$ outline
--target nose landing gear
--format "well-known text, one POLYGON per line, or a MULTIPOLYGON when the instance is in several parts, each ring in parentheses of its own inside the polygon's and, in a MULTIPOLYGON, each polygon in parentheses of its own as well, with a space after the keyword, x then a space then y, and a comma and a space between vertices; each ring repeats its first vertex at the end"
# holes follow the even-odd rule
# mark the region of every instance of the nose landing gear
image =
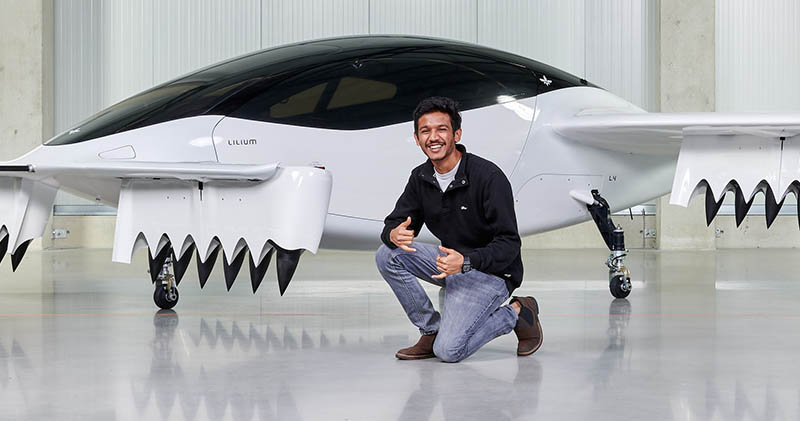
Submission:
POLYGON ((166 257, 160 272, 155 282, 155 289, 153 297, 155 304, 162 309, 172 309, 178 302, 179 296, 174 275, 170 271, 170 266, 172 263, 172 255, 166 257))
MULTIPOLYGON (((609 268, 609 288, 612 295, 616 298, 626 298, 630 293, 632 289, 630 278, 630 273, 621 260, 616 260, 618 257, 614 257, 614 250, 612 254, 606 262, 606 264, 609 268)), ((620 259, 626 255, 623 253, 619 258, 620 259)))
POLYGON ((598 190, 592 190, 591 192, 595 202, 586 206, 610 251, 610 255, 605 264, 609 269, 609 288, 612 295, 617 298, 624 298, 628 296, 632 289, 629 270, 624 265, 624 259, 627 254, 624 242, 624 231, 619 227, 615 226, 610 216, 610 208, 606 200, 599 194, 598 190))

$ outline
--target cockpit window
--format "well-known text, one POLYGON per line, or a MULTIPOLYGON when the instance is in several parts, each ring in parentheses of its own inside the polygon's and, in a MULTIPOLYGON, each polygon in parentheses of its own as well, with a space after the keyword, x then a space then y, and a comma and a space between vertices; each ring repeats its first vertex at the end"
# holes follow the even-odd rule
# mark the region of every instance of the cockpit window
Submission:
POLYGON ((359 130, 410 121, 413 110, 419 101, 425 97, 439 95, 455 98, 464 110, 482 107, 510 100, 536 96, 536 79, 531 71, 523 66, 476 55, 444 50, 404 52, 337 61, 290 77, 255 96, 229 115, 233 117, 302 126, 346 130, 359 130), (275 108, 293 102, 296 97, 311 91, 315 92, 315 106, 313 112, 286 114, 275 114, 275 108))
POLYGON ((143 93, 127 99, 108 108, 79 124, 74 128, 46 143, 50 145, 59 145, 75 143, 92 138, 96 138, 121 131, 127 127, 134 126, 141 117, 147 115, 151 112, 167 106, 170 102, 174 102, 198 89, 201 85, 197 83, 177 83, 166 86, 152 89, 143 93))
POLYGON ((339 82, 337 87, 330 101, 327 106, 328 110, 388 100, 394 98, 397 93, 397 86, 391 83, 354 77, 343 77, 339 82))
POLYGON ((321 83, 282 100, 269 107, 269 117, 278 119, 298 116, 314 112, 328 83, 321 83))
POLYGON ((266 84, 284 77, 294 69, 324 59, 327 54, 338 51, 336 47, 312 43, 301 43, 266 50, 229 60, 197 71, 193 73, 155 87, 129 98, 98 113, 66 132, 48 141, 45 145, 62 145, 76 143, 177 119, 216 113, 215 108, 225 99, 249 86, 266 84))
POLYGON ((203 115, 222 115, 301 126, 350 130, 363 129, 408 121, 418 101, 428 96, 441 95, 458 99, 464 111, 509 100, 529 97, 551 90, 574 86, 589 85, 586 81, 533 60, 484 47, 452 41, 415 37, 391 36, 356 36, 304 42, 261 51, 220 63, 158 86, 114 105, 45 143, 49 145, 71 144, 177 119, 203 115), (550 84, 544 85, 538 80, 544 75, 550 84))

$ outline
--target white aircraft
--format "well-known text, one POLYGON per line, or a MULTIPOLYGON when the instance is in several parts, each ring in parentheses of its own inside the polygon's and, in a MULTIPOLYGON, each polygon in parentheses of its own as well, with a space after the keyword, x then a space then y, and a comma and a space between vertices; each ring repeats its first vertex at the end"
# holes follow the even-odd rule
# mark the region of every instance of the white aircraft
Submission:
MULTIPOLYGON (((533 60, 485 47, 453 41, 407 36, 359 36, 308 41, 261 51, 213 65, 155 87, 112 106, 13 161, 0 163, 0 258, 9 252, 16 270, 31 240, 42 235, 58 188, 118 207, 113 261, 129 263, 136 248, 149 246, 155 303, 169 309, 178 301, 177 285, 195 253, 202 287, 206 281, 219 253, 223 249, 225 278, 229 289, 248 254, 252 287, 256 291, 275 252, 281 294, 286 290, 304 249, 316 252, 318 248, 376 249, 383 222, 404 186, 411 169, 425 159, 414 142, 411 113, 420 99, 435 95, 454 97, 463 106, 463 143, 469 151, 494 161, 507 175, 513 187, 520 235, 530 235, 594 219, 611 252, 608 262, 611 294, 622 298, 630 293, 630 275, 624 265, 625 250, 622 230, 617 230, 608 215, 672 191, 671 203, 686 206, 694 195, 706 193, 708 223, 713 219, 727 191, 735 191, 737 219, 740 223, 758 192, 765 193, 767 224, 773 221, 788 192, 800 198, 800 114, 649 113, 580 78, 533 60)), ((436 242, 431 234, 423 231, 419 239, 436 242)))

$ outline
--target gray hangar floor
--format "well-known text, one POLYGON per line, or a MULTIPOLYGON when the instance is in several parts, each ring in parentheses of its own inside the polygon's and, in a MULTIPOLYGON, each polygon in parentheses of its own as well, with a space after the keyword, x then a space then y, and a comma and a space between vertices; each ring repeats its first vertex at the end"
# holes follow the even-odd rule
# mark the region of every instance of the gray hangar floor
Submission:
MULTIPOLYGON (((155 310, 143 252, 129 265, 110 263, 110 250, 32 251, 14 276, 7 258, 0 268, 0 419, 197 420, 339 420, 666 419, 689 420, 800 419, 800 368, 796 357, 800 343, 800 261, 797 250, 757 250, 698 252, 633 251, 627 262, 633 273, 634 291, 628 299, 614 300, 607 287, 604 250, 568 251, 524 251, 525 281, 518 293, 539 298, 545 339, 542 348, 531 357, 516 357, 514 333, 497 339, 460 364, 446 364, 437 360, 397 361, 393 352, 416 341, 418 334, 375 269, 372 254, 325 251, 305 255, 285 297, 279 296, 273 268, 256 295, 252 295, 246 270, 227 293, 219 264, 203 291, 191 270, 180 286, 181 299, 174 312, 155 310)), ((438 287, 428 290, 437 304, 438 287)))

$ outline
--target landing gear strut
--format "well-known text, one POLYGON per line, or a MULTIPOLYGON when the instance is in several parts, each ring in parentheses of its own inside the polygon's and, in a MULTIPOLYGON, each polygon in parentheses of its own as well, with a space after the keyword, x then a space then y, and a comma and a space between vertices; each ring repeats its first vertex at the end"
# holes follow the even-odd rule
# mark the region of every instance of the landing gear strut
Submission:
POLYGON ((624 232, 620 227, 615 226, 611 218, 610 208, 606 200, 599 193, 597 189, 591 191, 595 203, 586 206, 610 251, 610 255, 605 264, 609 269, 609 288, 612 295, 617 298, 625 298, 630 294, 632 287, 630 280, 630 272, 624 265, 624 259, 627 254, 624 242, 624 232))
POLYGON ((179 296, 174 275, 170 271, 170 267, 172 263, 172 256, 168 256, 164 262, 155 282, 155 289, 153 297, 155 304, 162 309, 171 309, 178 303, 179 296))

